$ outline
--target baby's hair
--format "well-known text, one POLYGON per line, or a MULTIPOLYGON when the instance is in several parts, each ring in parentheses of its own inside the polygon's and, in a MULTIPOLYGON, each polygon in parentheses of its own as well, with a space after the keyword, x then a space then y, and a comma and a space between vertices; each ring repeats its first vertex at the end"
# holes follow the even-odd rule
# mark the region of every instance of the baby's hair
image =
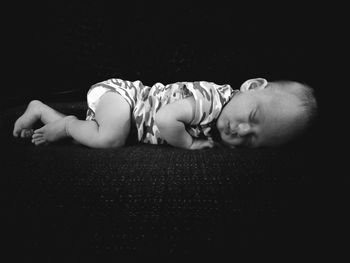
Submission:
POLYGON ((270 83, 275 83, 279 85, 272 85, 278 90, 287 92, 295 96, 299 99, 303 112, 303 116, 300 116, 300 120, 298 123, 298 130, 300 134, 304 133, 307 130, 312 126, 317 116, 318 106, 315 95, 314 89, 305 83, 288 80, 277 80, 270 83))

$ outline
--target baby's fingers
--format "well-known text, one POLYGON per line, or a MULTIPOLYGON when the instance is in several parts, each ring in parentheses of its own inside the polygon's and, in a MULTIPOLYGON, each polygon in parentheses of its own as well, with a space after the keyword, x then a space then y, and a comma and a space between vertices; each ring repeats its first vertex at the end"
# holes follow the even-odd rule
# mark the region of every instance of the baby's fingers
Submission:
POLYGON ((191 149, 193 150, 197 150, 207 148, 213 148, 214 146, 214 141, 212 140, 195 140, 195 141, 192 146, 191 149))
POLYGON ((213 148, 214 146, 215 145, 213 140, 207 140, 205 143, 205 147, 213 148))

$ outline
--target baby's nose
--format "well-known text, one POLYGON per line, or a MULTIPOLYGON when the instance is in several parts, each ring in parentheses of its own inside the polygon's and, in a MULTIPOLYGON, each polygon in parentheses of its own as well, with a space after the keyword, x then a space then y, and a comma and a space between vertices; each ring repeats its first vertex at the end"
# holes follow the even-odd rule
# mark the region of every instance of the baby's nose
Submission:
POLYGON ((250 133, 251 129, 250 125, 247 123, 240 123, 238 126, 237 132, 239 136, 244 136, 250 133))

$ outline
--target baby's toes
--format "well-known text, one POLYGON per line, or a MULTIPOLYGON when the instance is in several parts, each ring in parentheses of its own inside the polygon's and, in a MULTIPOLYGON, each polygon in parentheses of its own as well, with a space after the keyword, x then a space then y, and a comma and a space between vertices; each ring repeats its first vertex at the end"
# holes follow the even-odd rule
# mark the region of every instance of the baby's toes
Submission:
POLYGON ((36 145, 37 145, 41 144, 44 139, 43 134, 39 133, 34 133, 32 136, 32 143, 36 145))
POLYGON ((33 129, 23 129, 21 132, 21 138, 30 138, 33 134, 33 129))
POLYGON ((40 134, 44 133, 45 129, 45 126, 42 127, 38 129, 34 130, 34 134, 40 134))
POLYGON ((32 139, 37 140, 43 138, 43 134, 41 133, 33 133, 32 135, 32 139))
POLYGON ((33 138, 32 141, 32 143, 36 145, 36 146, 40 145, 44 145, 46 142, 46 140, 42 137, 36 137, 38 138, 33 138))

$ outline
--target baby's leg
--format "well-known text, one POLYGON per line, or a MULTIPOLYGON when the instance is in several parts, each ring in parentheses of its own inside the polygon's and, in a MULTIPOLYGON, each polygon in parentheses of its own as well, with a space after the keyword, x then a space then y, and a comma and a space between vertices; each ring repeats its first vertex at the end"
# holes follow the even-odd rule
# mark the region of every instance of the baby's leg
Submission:
POLYGON ((45 124, 56 121, 66 116, 65 115, 53 109, 47 105, 37 100, 33 100, 28 104, 27 108, 23 114, 15 121, 13 132, 13 136, 18 137, 26 138, 32 136, 33 132, 32 128, 36 122, 40 120, 41 122, 45 124))
POLYGON ((36 130, 33 139, 35 138, 39 144, 43 144, 61 139, 67 137, 72 137, 77 142, 86 146, 94 148, 107 148, 123 146, 128 136, 130 129, 130 117, 131 113, 130 106, 122 96, 117 93, 109 92, 102 96, 96 109, 95 114, 96 121, 84 120, 79 120, 73 116, 67 116, 53 123, 49 123, 40 129, 36 130))

